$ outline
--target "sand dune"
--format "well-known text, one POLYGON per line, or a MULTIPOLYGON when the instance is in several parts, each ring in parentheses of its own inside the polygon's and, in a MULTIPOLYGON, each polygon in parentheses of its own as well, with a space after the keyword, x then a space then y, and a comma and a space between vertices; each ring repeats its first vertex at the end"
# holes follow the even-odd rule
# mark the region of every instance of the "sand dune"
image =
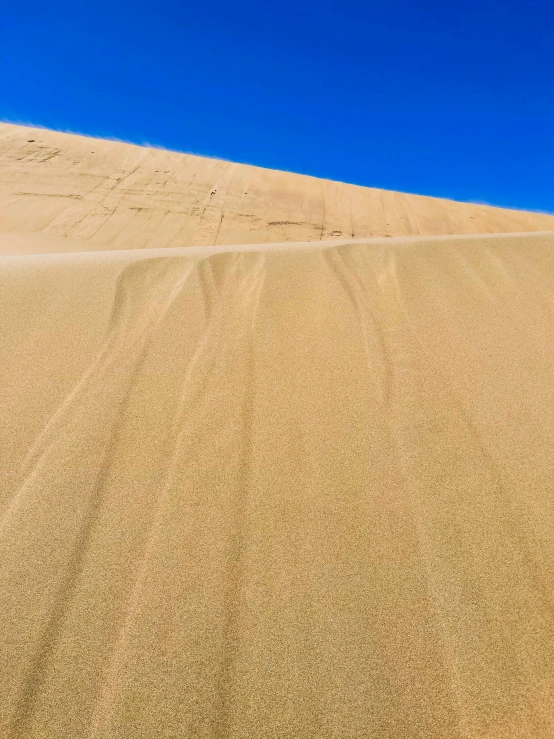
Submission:
POLYGON ((363 239, 384 236, 471 234, 554 230, 554 216, 475 205, 356 186, 206 158, 8 124, 0 122, 0 232, 44 232, 52 237, 69 237, 72 242, 85 242, 88 250, 175 247, 194 245, 250 244, 291 241, 299 242, 335 239, 363 239))
MULTIPOLYGON (((207 739, 544 739, 554 736, 554 501, 554 398, 554 233, 361 241, 333 246, 314 244, 225 249, 179 248, 5 257, 0 261, 1 471, 0 528, 0 736, 12 739, 149 739, 201 737, 207 739)), ((67 245, 85 233, 55 206, 43 220, 38 210, 33 227, 50 232, 65 222, 67 245)), ((29 249, 48 252, 55 245, 33 234, 29 249)), ((7 210, 7 230, 18 228, 16 200, 7 210)), ((6 235, 0 241, 17 253, 24 243, 6 235)), ((106 142, 115 151, 129 151, 129 168, 136 149, 106 142)), ((85 139, 66 137, 80 151, 85 139)), ((113 245, 127 246, 121 231, 113 245)))

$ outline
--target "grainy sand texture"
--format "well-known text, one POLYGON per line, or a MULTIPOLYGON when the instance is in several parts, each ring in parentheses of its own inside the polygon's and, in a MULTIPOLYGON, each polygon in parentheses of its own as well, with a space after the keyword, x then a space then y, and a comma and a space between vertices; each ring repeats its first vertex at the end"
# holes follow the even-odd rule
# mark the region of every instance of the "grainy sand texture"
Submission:
POLYGON ((0 128, 0 251, 0 295, 0 738, 5 739, 548 739, 554 737, 554 236, 554 218, 383 192, 122 144, 3 124, 0 128))

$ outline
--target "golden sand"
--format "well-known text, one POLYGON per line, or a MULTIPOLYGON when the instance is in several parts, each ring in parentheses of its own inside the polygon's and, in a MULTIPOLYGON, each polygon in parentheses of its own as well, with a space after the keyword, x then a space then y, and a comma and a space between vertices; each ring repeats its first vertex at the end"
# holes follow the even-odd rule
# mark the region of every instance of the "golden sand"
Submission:
MULTIPOLYGON (((554 738, 554 233, 361 240, 336 245, 315 243, 80 252, 78 225, 63 235, 50 232, 58 214, 36 208, 35 233, 0 236, 3 251, 35 254, 0 258, 0 735, 4 739, 542 739, 554 738)), ((8 226, 21 228, 14 205, 7 207, 8 226)), ((124 145, 76 138, 99 149, 124 145)), ((120 231, 114 247, 130 246, 120 231)), ((91 235, 87 247, 101 248, 91 235)))
MULTIPOLYGON (((502 209, 368 188, 167 151, 0 123, 0 232, 44 232, 51 237, 68 237, 73 241, 85 242, 88 250, 182 247, 192 245, 229 245, 315 241, 335 239, 365 239, 384 236, 471 234, 554 230, 554 216, 502 209)), ((47 241, 30 241, 26 250, 50 248, 47 241)))

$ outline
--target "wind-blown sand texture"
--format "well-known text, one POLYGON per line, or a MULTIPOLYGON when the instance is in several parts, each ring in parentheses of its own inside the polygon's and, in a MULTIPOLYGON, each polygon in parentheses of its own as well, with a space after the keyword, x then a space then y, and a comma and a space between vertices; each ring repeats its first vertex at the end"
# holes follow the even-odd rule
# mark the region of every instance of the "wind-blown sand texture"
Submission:
POLYGON ((470 234, 554 230, 554 216, 451 201, 368 188, 167 151, 0 123, 0 231, 40 232, 86 242, 88 250, 181 247, 191 245, 252 244, 293 241, 298 242, 338 239, 362 239, 384 236, 470 234))
POLYGON ((0 234, 0 247, 10 253, 53 251, 62 244, 66 252, 2 257, 0 268, 0 737, 10 739, 547 739, 554 736, 554 233, 361 240, 336 245, 315 243, 80 252, 83 243, 61 234, 0 234))

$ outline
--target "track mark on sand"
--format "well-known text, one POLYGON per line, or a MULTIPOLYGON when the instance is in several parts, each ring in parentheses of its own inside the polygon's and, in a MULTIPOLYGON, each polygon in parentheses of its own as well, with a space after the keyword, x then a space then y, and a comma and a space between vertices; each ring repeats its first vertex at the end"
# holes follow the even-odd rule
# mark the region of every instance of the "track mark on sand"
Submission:
MULTIPOLYGON (((30 579, 29 594, 43 601, 38 609, 45 625, 29 633, 27 668, 20 678, 20 690, 8 720, 8 737, 25 736, 31 720, 36 699, 46 674, 49 658, 82 568, 91 536, 99 514, 105 480, 110 467, 112 445, 119 435, 129 397, 156 328, 182 289, 195 265, 193 260, 157 258, 135 263, 123 271, 118 282, 107 338, 94 363, 38 437, 26 460, 22 483, 4 517, 0 531, 0 553, 14 540, 26 540, 33 532, 28 530, 39 520, 51 539, 50 544, 29 553, 29 562, 4 560, 4 592, 25 587, 25 580, 30 579), (77 449, 87 462, 86 469, 63 469, 63 461, 77 449), (55 510, 67 510, 67 518, 57 524, 52 519, 55 510), (37 580, 43 593, 39 596, 33 583, 37 580), (48 577, 45 569, 58 575, 48 577)), ((9 628, 11 618, 8 612, 6 620, 9 628)))

